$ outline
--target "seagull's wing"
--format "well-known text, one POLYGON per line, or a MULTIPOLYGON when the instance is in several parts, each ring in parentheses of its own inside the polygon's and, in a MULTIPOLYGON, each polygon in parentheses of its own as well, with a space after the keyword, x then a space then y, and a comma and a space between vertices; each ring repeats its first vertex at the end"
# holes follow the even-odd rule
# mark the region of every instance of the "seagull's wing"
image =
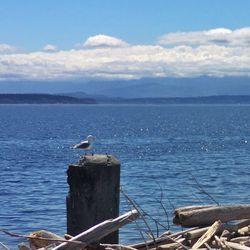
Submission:
POLYGON ((90 143, 86 140, 85 141, 81 141, 81 142, 73 146, 74 149, 79 148, 84 149, 88 149, 90 147, 90 143))

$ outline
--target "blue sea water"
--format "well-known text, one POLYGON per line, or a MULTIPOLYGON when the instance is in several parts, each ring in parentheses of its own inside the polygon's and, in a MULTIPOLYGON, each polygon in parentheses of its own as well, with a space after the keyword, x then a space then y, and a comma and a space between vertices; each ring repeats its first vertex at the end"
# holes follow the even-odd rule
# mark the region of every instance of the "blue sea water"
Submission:
MULTIPOLYGON (((0 105, 0 227, 16 233, 27 234, 35 230, 45 229, 63 235, 66 231, 66 210, 65 199, 68 189, 66 178, 67 165, 78 161, 81 152, 69 148, 89 134, 94 134, 97 138, 94 147, 94 152, 103 154, 107 153, 116 156, 121 163, 121 182, 123 190, 147 213, 159 220, 166 227, 173 228, 171 221, 173 209, 182 206, 200 204, 212 204, 216 202, 221 204, 242 203, 250 203, 250 106, 244 105, 88 105, 0 105)), ((138 225, 134 224, 121 229, 121 242, 128 243, 142 241, 138 228, 143 228, 143 223, 138 225)), ((17 243, 24 240, 13 238, 0 233, 0 240, 13 249, 17 249, 17 243)), ((130 210, 127 200, 121 195, 121 213, 130 210)), ((148 218, 150 224, 156 233, 154 223, 148 218)))

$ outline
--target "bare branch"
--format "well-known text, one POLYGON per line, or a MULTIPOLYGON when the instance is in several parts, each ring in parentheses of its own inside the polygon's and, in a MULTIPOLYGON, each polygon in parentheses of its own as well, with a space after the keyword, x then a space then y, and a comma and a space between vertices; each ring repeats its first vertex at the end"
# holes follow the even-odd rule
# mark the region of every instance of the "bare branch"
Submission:
POLYGON ((218 202, 212 197, 213 196, 208 193, 208 191, 207 193, 204 189, 193 175, 191 173, 192 178, 195 182, 197 184, 198 188, 202 193, 206 195, 214 202, 219 206, 220 205, 219 202, 218 202))
POLYGON ((155 238, 153 233, 147 222, 144 217, 144 216, 141 212, 137 205, 123 190, 124 189, 120 189, 122 193, 125 197, 137 211, 140 215, 145 224, 148 229, 153 240, 155 243, 155 238))

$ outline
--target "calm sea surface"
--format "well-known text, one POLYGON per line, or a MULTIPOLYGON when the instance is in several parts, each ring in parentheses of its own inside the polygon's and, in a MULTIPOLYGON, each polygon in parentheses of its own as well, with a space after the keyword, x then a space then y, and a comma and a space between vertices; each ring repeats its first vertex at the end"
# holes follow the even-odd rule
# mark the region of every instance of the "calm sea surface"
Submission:
MULTIPOLYGON (((124 191, 141 206, 143 210, 157 219, 167 228, 169 223, 163 205, 170 219, 170 229, 174 229, 171 224, 173 208, 188 205, 215 203, 225 204, 232 203, 250 203, 250 106, 234 105, 155 105, 149 106, 131 105, 127 106, 107 105, 96 105, 90 106, 74 105, 0 105, 0 227, 16 233, 27 234, 35 230, 44 229, 63 235, 66 231, 66 212, 65 199, 68 189, 66 178, 67 165, 78 161, 80 152, 69 148, 89 134, 94 134, 97 138, 94 147, 94 153, 109 153, 117 157, 121 163, 121 181, 124 191), (205 190, 212 198, 205 194, 205 190)), ((138 229, 143 224, 126 226, 121 232, 121 242, 126 243, 142 241, 138 229)), ((17 243, 24 240, 12 238, 0 233, 0 240, 13 249, 17 249, 17 243)), ((121 194, 121 214, 130 209, 124 197, 121 194)), ((155 232, 154 223, 149 220, 150 224, 155 232)))

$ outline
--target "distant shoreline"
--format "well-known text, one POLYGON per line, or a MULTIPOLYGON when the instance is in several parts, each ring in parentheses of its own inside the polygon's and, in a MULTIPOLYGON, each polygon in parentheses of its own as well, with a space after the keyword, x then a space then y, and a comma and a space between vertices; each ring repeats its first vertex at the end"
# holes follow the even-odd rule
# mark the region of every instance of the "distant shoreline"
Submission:
POLYGON ((231 95, 213 96, 191 97, 177 97, 145 98, 111 98, 105 97, 101 98, 95 97, 88 98, 88 97, 81 98, 73 97, 69 95, 35 94, 0 94, 0 104, 142 104, 140 105, 149 104, 211 104, 250 104, 250 95, 231 95))
POLYGON ((91 98, 79 98, 63 95, 40 94, 0 94, 0 104, 96 104, 96 100, 91 98))

